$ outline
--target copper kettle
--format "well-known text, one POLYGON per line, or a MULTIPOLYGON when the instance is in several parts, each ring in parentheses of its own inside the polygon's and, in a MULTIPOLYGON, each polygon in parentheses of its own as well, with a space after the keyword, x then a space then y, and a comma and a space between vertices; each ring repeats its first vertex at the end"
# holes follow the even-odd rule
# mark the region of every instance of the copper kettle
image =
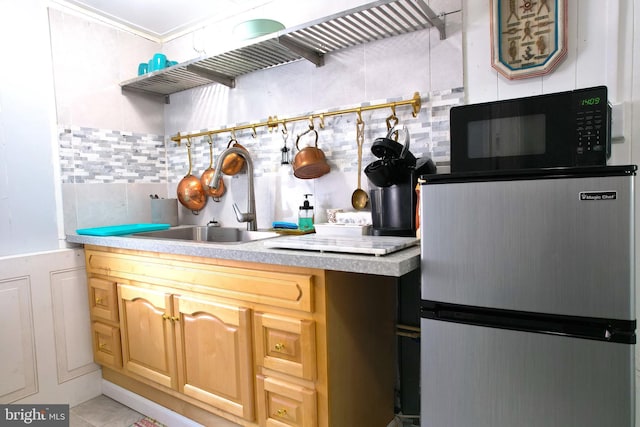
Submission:
POLYGON ((330 171, 330 167, 326 160, 324 153, 317 145, 318 137, 318 133, 311 125, 308 130, 297 136, 296 143, 297 152, 292 163, 294 176, 301 179, 311 179, 321 177, 330 171), (315 135, 315 141, 314 146, 308 146, 300 150, 299 145, 298 146, 300 138, 312 131, 315 135))

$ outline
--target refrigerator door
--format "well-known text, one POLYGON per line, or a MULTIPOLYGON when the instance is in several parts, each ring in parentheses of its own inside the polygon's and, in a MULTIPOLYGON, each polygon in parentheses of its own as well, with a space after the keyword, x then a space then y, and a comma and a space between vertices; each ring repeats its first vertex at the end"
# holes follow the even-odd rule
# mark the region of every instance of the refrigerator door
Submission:
POLYGON ((427 184, 421 186, 422 260, 422 299, 465 305, 530 312, 629 320, 635 319, 632 260, 633 256, 633 176, 606 176, 556 179, 534 179, 427 184))
POLYGON ((599 427, 606 426, 633 427, 633 346, 551 335, 491 328, 423 319, 421 325, 421 427, 599 427))

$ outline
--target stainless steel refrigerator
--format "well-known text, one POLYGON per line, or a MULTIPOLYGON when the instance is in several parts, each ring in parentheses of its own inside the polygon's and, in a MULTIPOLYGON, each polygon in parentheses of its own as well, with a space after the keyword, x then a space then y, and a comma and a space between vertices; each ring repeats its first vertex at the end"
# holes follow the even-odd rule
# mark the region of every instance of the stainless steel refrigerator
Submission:
POLYGON ((634 426, 634 390, 635 298, 634 287, 634 186, 635 166, 608 166, 423 176, 420 191, 421 233, 421 427, 571 427, 634 426))

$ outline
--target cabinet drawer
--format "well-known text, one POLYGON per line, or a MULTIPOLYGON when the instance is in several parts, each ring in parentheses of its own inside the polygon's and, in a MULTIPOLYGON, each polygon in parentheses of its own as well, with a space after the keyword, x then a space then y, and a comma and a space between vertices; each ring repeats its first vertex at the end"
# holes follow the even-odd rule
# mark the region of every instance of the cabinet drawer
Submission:
POLYGON ((89 296, 90 312, 92 317, 118 323, 117 291, 116 283, 112 281, 96 278, 89 278, 89 296))
POLYGON ((179 289, 186 289, 206 294, 309 312, 314 310, 313 292, 314 276, 312 271, 296 273, 269 271, 255 268, 257 264, 247 264, 248 268, 242 268, 219 265, 210 263, 208 259, 194 257, 188 261, 162 258, 124 253, 110 253, 86 249, 87 270, 91 274, 169 286, 179 289))
POLYGON ((256 362, 261 366, 309 380, 314 380, 316 376, 316 364, 315 329, 313 320, 298 319, 266 313, 255 313, 255 320, 256 362))
POLYGON ((122 367, 122 357, 120 335, 120 331, 118 327, 108 325, 98 322, 92 322, 93 349, 94 359, 96 363, 113 367, 120 368, 122 367))
POLYGON ((317 412, 316 395, 315 391, 306 388, 273 378, 257 375, 257 381, 259 422, 262 427, 315 427, 317 424, 317 412))

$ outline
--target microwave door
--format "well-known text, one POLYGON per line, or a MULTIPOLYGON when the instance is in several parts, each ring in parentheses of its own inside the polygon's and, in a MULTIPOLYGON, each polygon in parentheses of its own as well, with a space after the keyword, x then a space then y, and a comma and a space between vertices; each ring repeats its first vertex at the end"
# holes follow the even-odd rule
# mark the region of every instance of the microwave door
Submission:
POLYGON ((578 90, 476 104, 456 106, 450 109, 451 149, 451 172, 459 172, 600 165, 604 166, 609 153, 611 110, 607 101, 607 88, 602 86, 578 90))
POLYGON ((529 114, 521 116, 502 117, 490 119, 472 121, 468 123, 468 157, 472 159, 493 158, 497 159, 527 156, 536 156, 545 154, 545 114, 529 114))

